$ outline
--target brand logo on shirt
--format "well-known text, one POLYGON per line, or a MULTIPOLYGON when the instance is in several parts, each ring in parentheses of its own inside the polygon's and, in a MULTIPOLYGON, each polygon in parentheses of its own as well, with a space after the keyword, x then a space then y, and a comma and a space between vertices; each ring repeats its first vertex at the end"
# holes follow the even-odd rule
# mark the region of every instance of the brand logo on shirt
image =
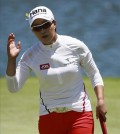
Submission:
POLYGON ((41 64, 40 66, 40 70, 45 70, 50 68, 50 64, 48 63, 44 64, 41 64))
POLYGON ((69 63, 63 64, 66 65, 75 64, 77 62, 71 58, 66 58, 68 59, 64 59, 69 63))

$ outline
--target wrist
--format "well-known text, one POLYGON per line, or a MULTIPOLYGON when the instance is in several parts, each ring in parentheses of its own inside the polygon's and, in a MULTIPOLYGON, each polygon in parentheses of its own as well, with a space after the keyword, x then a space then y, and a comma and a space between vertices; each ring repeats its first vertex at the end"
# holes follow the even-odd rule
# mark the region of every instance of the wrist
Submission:
POLYGON ((16 59, 14 58, 9 58, 8 61, 7 65, 6 74, 9 76, 14 76, 16 73, 16 59))
POLYGON ((16 58, 8 58, 8 63, 15 63, 16 62, 16 58))
POLYGON ((104 99, 98 99, 97 101, 97 105, 101 106, 102 105, 104 104, 104 99))
POLYGON ((103 97, 99 97, 98 96, 97 101, 104 101, 104 98, 103 97))

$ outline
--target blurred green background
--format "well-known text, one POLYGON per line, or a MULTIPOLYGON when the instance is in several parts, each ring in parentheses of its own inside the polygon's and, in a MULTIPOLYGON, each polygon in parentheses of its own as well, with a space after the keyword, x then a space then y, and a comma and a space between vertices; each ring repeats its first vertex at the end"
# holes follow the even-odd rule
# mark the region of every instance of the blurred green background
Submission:
MULTIPOLYGON (((0 78, 0 134, 38 134, 38 130, 37 126, 39 114, 39 88, 37 78, 33 77, 29 79, 28 80, 24 86, 19 92, 11 94, 7 89, 6 87, 6 83, 5 78, 0 78)), ((119 109, 120 103, 120 78, 104 78, 105 88, 105 99, 108 110, 107 117, 107 122, 108 134, 119 134, 120 132, 120 107, 119 109)), ((94 114, 95 126, 95 134, 102 134, 99 122, 100 121, 96 120, 95 114, 96 98, 90 82, 88 78, 84 78, 86 86, 88 92, 91 100, 94 114)))

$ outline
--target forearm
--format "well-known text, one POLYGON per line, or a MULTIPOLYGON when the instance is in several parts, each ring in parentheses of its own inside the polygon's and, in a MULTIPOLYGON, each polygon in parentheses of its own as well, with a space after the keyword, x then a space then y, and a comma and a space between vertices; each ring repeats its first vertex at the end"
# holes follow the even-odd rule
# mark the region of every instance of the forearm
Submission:
POLYGON ((95 95, 96 93, 97 100, 104 100, 104 86, 100 85, 98 85, 94 87, 95 95))
POLYGON ((16 72, 16 59, 9 60, 8 58, 8 60, 6 72, 7 75, 10 76, 15 76, 16 72))
POLYGON ((104 97, 104 83, 99 71, 96 65, 92 56, 91 52, 90 51, 84 56, 83 57, 81 61, 81 66, 83 67, 91 81, 92 85, 94 88, 94 89, 96 96, 97 100, 96 111, 96 117, 98 118, 101 113, 105 122, 106 121, 106 117, 105 115, 107 111, 105 104, 104 97))
POLYGON ((98 120, 100 113, 102 116, 104 121, 106 121, 106 116, 107 110, 105 105, 104 96, 104 87, 105 86, 99 85, 94 88, 94 89, 97 99, 96 113, 96 117, 98 120))
POLYGON ((31 70, 26 64, 26 62, 22 60, 22 61, 23 62, 19 61, 17 67, 16 66, 16 61, 8 63, 7 70, 6 69, 6 74, 7 86, 10 92, 15 92, 22 88, 22 87, 30 74, 31 70))

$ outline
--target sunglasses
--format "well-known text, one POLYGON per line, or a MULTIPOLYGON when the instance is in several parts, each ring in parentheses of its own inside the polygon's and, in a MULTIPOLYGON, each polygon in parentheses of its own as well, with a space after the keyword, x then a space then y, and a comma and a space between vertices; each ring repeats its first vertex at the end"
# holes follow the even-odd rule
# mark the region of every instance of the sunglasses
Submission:
POLYGON ((44 23, 40 25, 33 26, 30 28, 34 31, 41 31, 42 29, 46 29, 50 27, 52 23, 53 22, 48 21, 44 22, 44 23))

